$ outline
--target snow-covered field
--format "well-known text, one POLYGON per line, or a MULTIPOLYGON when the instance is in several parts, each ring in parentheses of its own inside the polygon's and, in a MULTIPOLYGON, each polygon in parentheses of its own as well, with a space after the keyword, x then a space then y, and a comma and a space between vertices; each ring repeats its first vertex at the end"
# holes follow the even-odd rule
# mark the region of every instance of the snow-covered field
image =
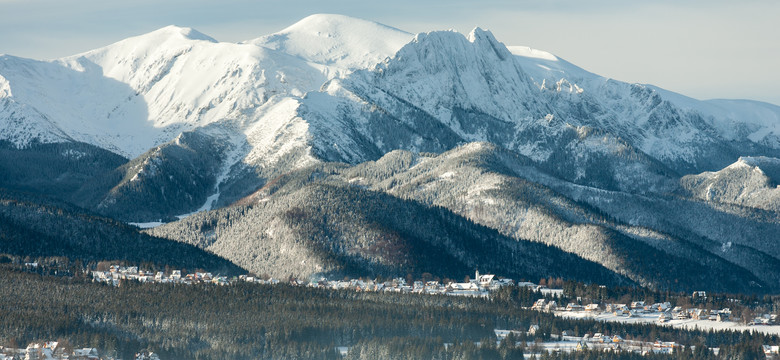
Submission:
POLYGON ((685 329, 716 330, 753 331, 769 334, 775 334, 780 335, 780 325, 744 325, 730 321, 721 322, 706 320, 697 320, 693 319, 681 320, 671 320, 662 324, 657 323, 659 313, 639 314, 633 317, 620 316, 609 313, 604 313, 598 314, 587 312, 583 312, 555 311, 554 314, 561 317, 577 319, 591 319, 599 321, 606 321, 628 323, 654 323, 659 325, 685 329))

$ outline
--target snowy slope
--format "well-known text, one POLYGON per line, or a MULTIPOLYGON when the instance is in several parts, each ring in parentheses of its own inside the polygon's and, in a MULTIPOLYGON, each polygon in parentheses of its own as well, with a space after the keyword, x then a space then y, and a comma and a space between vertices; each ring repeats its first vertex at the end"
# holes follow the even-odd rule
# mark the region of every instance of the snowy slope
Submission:
MULTIPOLYGON (((19 107, 26 107, 26 122, 46 123, 48 118, 68 136, 46 129, 29 132, 31 136, 46 142, 68 139, 92 143, 133 158, 152 147, 170 140, 181 132, 227 119, 239 120, 248 128, 264 121, 265 110, 256 111, 273 96, 298 98, 307 92, 316 90, 329 79, 356 67, 367 67, 393 54, 412 35, 377 24, 339 16, 319 15, 307 18, 283 31, 245 44, 221 43, 192 29, 171 26, 85 53, 49 62, 42 62, 5 56, 0 63, 0 95, 5 102, 0 118, 7 119, 20 115, 19 107)), ((24 136, 8 134, 5 127, 1 137, 23 146, 27 141, 24 136)))
POLYGON ((392 55, 412 39, 413 35, 404 31, 369 21, 353 18, 341 15, 325 14, 316 14, 305 18, 293 25, 279 32, 248 41, 248 43, 283 52, 300 58, 309 62, 326 66, 331 70, 341 71, 370 68, 392 55))
MULTIPOLYGON (((33 142, 38 141, 46 143, 63 142, 71 141, 68 135, 54 122, 35 108, 23 102, 19 102, 15 99, 8 79, 0 75, 0 130, 0 140, 6 140, 17 146, 27 146, 33 142)), ((18 69, 23 72, 30 71, 26 60, 3 55, 0 59, 0 67, 10 66, 18 69)))
POLYGON ((547 52, 520 46, 507 47, 487 31, 478 28, 466 35, 447 30, 413 35, 381 24, 340 15, 312 15, 279 32, 237 44, 219 42, 192 29, 171 26, 82 54, 51 61, 38 61, 7 56, 0 57, 0 138, 22 147, 34 142, 84 141, 133 159, 191 129, 213 135, 213 142, 228 142, 213 192, 200 208, 208 210, 224 186, 231 185, 236 196, 277 173, 322 160, 355 163, 376 159, 395 149, 442 152, 467 142, 487 141, 529 157, 558 177, 586 185, 624 191, 667 191, 676 176, 724 168, 741 156, 780 156, 780 107, 748 101, 698 101, 649 86, 624 83, 592 74, 547 52), (244 185, 227 184, 240 178, 244 185))
POLYGON ((753 142, 763 144, 773 148, 780 148, 780 106, 757 101, 745 100, 739 100, 717 99, 701 101, 679 94, 653 86, 648 86, 656 91, 663 97, 679 107, 687 110, 701 113, 707 121, 715 127, 727 139, 732 140, 747 138, 753 142))
POLYGON ((685 176, 681 180, 684 187, 693 194, 693 196, 702 200, 723 203, 727 203, 780 212, 780 163, 780 159, 763 157, 740 157, 738 161, 719 171, 685 176))
POLYGON ((747 137, 753 142, 765 144, 773 148, 780 148, 778 140, 780 133, 780 106, 756 101, 718 99, 701 101, 651 85, 632 85, 611 80, 589 72, 547 52, 523 46, 508 46, 507 48, 516 56, 516 60, 522 64, 522 69, 529 74, 537 87, 551 90, 582 93, 584 92, 595 93, 605 100, 616 97, 609 96, 610 88, 637 86, 649 89, 682 110, 698 113, 725 138, 731 140, 747 137))
MULTIPOLYGON (((175 139, 183 132, 195 130, 212 137, 210 141, 228 146, 220 155, 223 164, 215 170, 216 184, 200 205, 194 206, 190 211, 208 210, 217 204, 227 188, 227 203, 255 188, 258 181, 283 171, 316 161, 312 153, 310 123, 299 116, 300 101, 306 94, 317 90, 330 79, 345 75, 358 68, 369 67, 390 56, 413 36, 407 33, 371 22, 334 15, 314 15, 280 32, 246 43, 221 43, 192 29, 171 26, 143 35, 126 39, 102 48, 54 61, 38 61, 7 56, 0 57, 0 138, 22 148, 36 142, 86 142, 133 159, 163 144, 179 146, 175 139)), ((109 193, 100 203, 118 204, 123 202, 109 193)), ((190 199, 200 199, 204 195, 192 193, 190 199)), ((135 175, 130 171, 126 176, 129 180, 135 175)))
MULTIPOLYGON (((0 136, 22 146, 34 138, 46 142, 72 140, 88 142, 131 157, 170 140, 183 131, 226 120, 238 120, 241 132, 252 128, 255 148, 282 148, 266 142, 277 135, 264 130, 283 128, 300 115, 296 106, 284 106, 285 115, 263 106, 275 95, 297 101, 324 86, 330 96, 342 85, 327 82, 336 79, 349 83, 347 90, 369 106, 384 106, 388 96, 424 111, 467 141, 490 141, 490 127, 471 128, 452 113, 460 109, 479 112, 520 130, 550 115, 565 124, 604 130, 668 164, 683 163, 690 168, 712 167, 712 159, 701 160, 701 145, 717 147, 722 140, 743 141, 778 150, 779 107, 746 101, 697 101, 652 87, 622 83, 592 74, 544 51, 518 46, 506 47, 489 32, 477 28, 465 37, 451 31, 414 35, 386 26, 341 15, 312 15, 279 32, 239 44, 221 43, 192 29, 171 26, 89 52, 49 62, 43 62, 3 56, 0 65, 0 96, 3 100, 0 119, 25 127, 4 126, 0 136)), ((516 137, 503 143, 541 161, 550 150, 516 137)), ((301 125, 296 139, 317 138, 316 129, 344 129, 326 116, 321 119, 328 123, 301 125)), ((356 100, 335 95, 323 106, 343 111, 342 103, 356 100)), ((255 153, 254 159, 279 156, 255 153)), ((341 151, 360 154, 361 148, 341 151)))
MULTIPOLYGON (((328 95, 308 96, 304 101, 305 116, 315 129, 324 129, 314 134, 313 145, 325 154, 339 134, 348 134, 346 142, 337 141, 337 156, 325 156, 329 160, 356 163, 376 158, 376 152, 382 154, 397 149, 440 152, 466 142, 488 141, 516 151, 537 161, 560 169, 558 175, 570 180, 582 179, 587 184, 625 190, 632 186, 650 188, 663 185, 655 181, 635 183, 631 178, 639 174, 653 174, 645 178, 664 177, 673 171, 663 169, 656 159, 667 160, 666 166, 673 166, 677 161, 689 166, 698 165, 696 155, 711 153, 701 145, 719 144, 707 128, 698 128, 694 118, 681 120, 678 111, 646 89, 596 78, 584 71, 571 71, 599 91, 604 87, 615 95, 605 99, 563 79, 549 82, 543 76, 562 76, 544 68, 530 72, 524 69, 530 63, 519 60, 488 31, 476 29, 467 36, 452 32, 435 32, 418 35, 392 58, 370 70, 358 71, 342 79, 333 79, 323 90, 328 95), (658 138, 668 142, 670 146, 658 146, 658 138), (371 146, 355 146, 356 139, 371 146), (551 89, 544 84, 558 84, 551 89)), ((532 59, 540 61, 558 61, 551 55, 543 54, 532 59)))
POLYGON ((752 142, 762 143, 774 148, 780 147, 780 106, 756 101, 742 100, 731 100, 718 99, 705 101, 700 110, 719 125, 733 132, 735 138, 746 135, 752 142))
MULTIPOLYGON (((686 140, 697 137, 705 141, 713 135, 729 141, 750 142, 774 149, 780 149, 780 107, 771 104, 745 100, 714 100, 700 101, 650 85, 629 84, 602 77, 586 71, 547 52, 526 47, 511 46, 507 48, 516 55, 516 59, 542 91, 577 94, 580 99, 570 98, 566 101, 581 101, 594 104, 611 112, 611 116, 597 119, 600 125, 623 137, 642 140, 633 144, 647 153, 660 158, 684 157, 690 160, 693 154, 686 140), (670 131, 659 131, 653 118, 670 111, 683 122, 677 124, 671 123, 670 131)), ((695 147, 699 142, 689 143, 695 147)))
POLYGON ((181 132, 222 120, 245 118, 275 94, 301 94, 317 87, 326 79, 319 72, 294 57, 250 45, 217 43, 189 29, 168 27, 149 34, 125 40, 101 49, 48 63, 35 63, 28 65, 42 76, 33 77, 5 68, 1 70, 9 80, 15 101, 28 104, 49 118, 55 118, 59 127, 75 140, 96 144, 132 158, 152 147, 170 140, 181 132))
MULTIPOLYGON (((524 47, 505 47, 487 31, 476 29, 466 37, 452 32, 436 32, 419 35, 379 68, 356 73, 339 82, 340 87, 329 87, 331 95, 343 90, 360 99, 362 107, 371 106, 377 107, 408 123, 408 112, 419 110, 455 132, 466 141, 489 141, 498 143, 540 161, 550 161, 561 144, 556 140, 544 139, 541 145, 537 133, 558 138, 570 127, 601 130, 630 145, 678 172, 685 173, 719 168, 733 162, 744 151, 754 155, 776 154, 780 148, 772 139, 777 122, 771 106, 751 105, 752 112, 736 111, 734 117, 753 115, 761 119, 741 122, 751 131, 736 134, 720 124, 731 120, 723 115, 712 115, 711 103, 702 103, 696 107, 681 107, 670 94, 645 85, 629 84, 594 75, 548 53, 524 47), (557 144, 550 148, 549 141, 557 144)), ((736 102, 734 106, 727 104, 732 109, 746 106, 744 102, 736 102)), ((605 149, 592 148, 597 154, 605 149)))

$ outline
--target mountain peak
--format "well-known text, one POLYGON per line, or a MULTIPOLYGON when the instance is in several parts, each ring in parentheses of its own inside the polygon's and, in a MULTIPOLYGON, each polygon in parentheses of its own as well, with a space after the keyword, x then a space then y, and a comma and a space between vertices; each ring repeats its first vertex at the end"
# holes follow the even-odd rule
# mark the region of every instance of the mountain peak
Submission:
POLYGON ((322 13, 310 15, 289 26, 279 33, 302 32, 342 32, 360 27, 383 28, 391 31, 407 33, 401 30, 372 21, 362 19, 338 14, 329 14, 322 13))
POLYGON ((412 40, 413 35, 404 31, 374 22, 342 15, 324 14, 315 14, 305 18, 279 32, 248 41, 250 43, 270 49, 282 51, 314 63, 350 70, 370 67, 393 55, 405 44, 412 40))
POLYGON ((218 41, 213 38, 198 31, 192 28, 173 25, 169 25, 146 34, 138 36, 138 38, 150 37, 154 38, 163 37, 179 37, 188 40, 202 40, 216 43, 218 41))
POLYGON ((755 171, 759 171, 773 181, 780 181, 780 159, 763 156, 744 156, 737 159, 739 160, 728 167, 734 169, 740 167, 748 167, 755 171))
POLYGON ((483 29, 480 27, 476 27, 471 30, 467 36, 468 41, 473 43, 479 39, 484 39, 488 40, 497 41, 491 31, 483 29))
POLYGON ((497 40, 493 34, 489 30, 485 30, 479 27, 475 27, 468 35, 467 38, 469 42, 479 45, 488 46, 493 50, 500 59, 504 60, 511 57, 512 55, 505 45, 497 40))
POLYGON ((127 38, 107 46, 71 56, 63 59, 77 59, 84 56, 92 58, 104 56, 110 52, 115 57, 141 56, 138 54, 147 54, 158 49, 168 49, 186 47, 190 47, 193 42, 204 41, 211 43, 218 43, 218 41, 192 28, 171 25, 143 34, 127 38))

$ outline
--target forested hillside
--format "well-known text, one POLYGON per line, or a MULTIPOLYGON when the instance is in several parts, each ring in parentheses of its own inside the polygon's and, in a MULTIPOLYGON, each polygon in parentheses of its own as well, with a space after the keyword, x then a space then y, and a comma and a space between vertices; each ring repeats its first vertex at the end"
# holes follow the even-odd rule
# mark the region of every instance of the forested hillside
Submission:
MULTIPOLYGON (((353 266, 363 271, 400 274, 427 271, 448 277, 452 269, 479 268, 516 277, 533 279, 545 271, 567 278, 598 282, 605 282, 604 269, 640 284, 662 289, 756 292, 772 292, 780 281, 780 263, 771 243, 762 244, 759 237, 734 237, 731 245, 724 249, 718 240, 696 232, 704 225, 691 219, 703 216, 696 202, 670 197, 658 201, 622 192, 598 191, 599 199, 588 194, 597 190, 558 180, 527 158, 488 143, 471 143, 441 154, 394 151, 377 160, 353 166, 329 163, 315 165, 276 177, 255 193, 229 207, 150 230, 152 234, 190 243, 212 250, 258 272, 278 276, 341 273, 353 266), (643 215, 635 219, 608 200, 619 196, 636 198, 626 210, 643 215), (587 261, 546 261, 544 257, 565 255, 560 249, 587 261), (428 257, 432 249, 443 262, 443 253, 451 257, 452 268, 432 266, 440 261, 428 257), (584 271, 586 262, 600 263, 604 270, 584 271), (458 224, 455 232, 442 225, 440 218, 458 224), (533 248, 529 241, 547 245, 533 248), (695 211, 693 216, 683 216, 686 210, 695 211), (422 271, 421 264, 431 266, 422 271), (478 229, 474 234, 466 228, 478 229)), ((747 231, 769 238, 777 227, 770 222, 765 227, 747 227, 747 231)), ((740 224, 739 216, 733 216, 731 224, 740 224)))
POLYGON ((0 141, 0 188, 11 189, 19 191, 32 192, 75 202, 80 200, 71 196, 88 184, 94 188, 96 184, 95 179, 103 176, 114 169, 126 163, 128 159, 90 144, 73 142, 46 144, 33 144, 24 148, 18 148, 6 141, 0 141))
POLYGON ((748 208, 730 209, 709 207, 701 203, 674 196, 651 197, 578 185, 558 179, 529 159, 488 143, 471 143, 439 155, 392 152, 375 162, 367 162, 343 171, 338 177, 341 181, 356 184, 434 206, 441 206, 481 224, 498 230, 508 236, 536 241, 552 245, 599 263, 640 283, 656 287, 684 289, 705 288, 718 291, 762 291, 760 287, 780 285, 780 266, 775 235, 780 231, 776 214, 748 208))
POLYGON ((248 204, 195 215, 187 219, 150 230, 151 234, 193 244, 221 255, 256 273, 282 278, 292 275, 301 277, 336 276, 403 276, 409 273, 418 275, 427 272, 437 276, 457 279, 476 268, 516 278, 534 279, 551 276, 610 284, 620 284, 630 282, 599 265, 547 245, 506 237, 492 229, 482 226, 440 207, 428 207, 415 202, 345 184, 308 183, 305 179, 318 178, 339 166, 317 167, 286 176, 261 191, 280 186, 271 197, 248 204), (306 184, 298 187, 291 183, 306 184))
POLYGON ((66 257, 70 259, 95 262, 100 261, 124 261, 137 264, 143 262, 160 265, 191 269, 207 269, 216 273, 237 274, 245 271, 224 258, 190 245, 151 236, 139 232, 138 228, 90 213, 74 206, 56 202, 39 196, 0 190, 0 253, 4 253, 34 259, 38 257, 66 257))

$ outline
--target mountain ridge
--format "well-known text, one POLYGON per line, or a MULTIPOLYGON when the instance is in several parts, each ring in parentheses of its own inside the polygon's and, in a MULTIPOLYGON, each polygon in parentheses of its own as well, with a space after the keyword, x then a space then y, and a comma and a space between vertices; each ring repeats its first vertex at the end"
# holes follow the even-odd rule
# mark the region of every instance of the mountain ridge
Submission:
MULTIPOLYGON (((356 204, 330 204, 344 217, 365 210, 353 208, 369 197, 430 219, 458 217, 498 233, 489 236, 491 245, 535 241, 595 263, 634 282, 659 287, 680 286, 663 269, 675 269, 691 289, 697 281, 718 282, 705 271, 728 273, 733 276, 709 288, 751 292, 780 288, 779 220, 773 163, 780 157, 780 107, 756 102, 724 100, 699 101, 649 85, 625 83, 593 74, 550 53, 526 47, 505 46, 489 31, 477 28, 465 35, 452 31, 435 31, 413 35, 378 23, 336 15, 313 15, 278 32, 240 43, 219 42, 193 29, 171 26, 77 55, 48 62, 3 55, 0 62, 0 150, 19 158, 1 162, 0 187, 40 192, 126 222, 174 222, 160 229, 179 229, 165 236, 191 239, 201 217, 230 217, 246 228, 221 227, 231 236, 219 239, 221 251, 246 265, 268 270, 270 265, 244 257, 253 250, 273 261, 272 248, 237 250, 243 230, 254 227, 240 216, 279 218, 289 236, 269 237, 280 244, 314 252, 307 267, 288 253, 277 258, 287 270, 311 273, 315 262, 341 271, 350 267, 380 269, 344 248, 355 234, 380 234, 361 245, 368 249, 387 238, 405 245, 397 256, 418 265, 428 255, 416 252, 414 244, 437 244, 463 267, 491 262, 481 253, 470 259, 460 257, 465 243, 439 242, 419 228, 371 213, 370 221, 329 221, 326 213, 305 208, 306 202, 326 204, 341 198, 356 204), (253 202, 292 175, 301 185, 271 205, 253 202), (385 173, 385 178, 344 175, 362 171, 385 173), (37 158, 44 171, 18 161, 37 158), (242 205, 249 210, 223 215, 242 205), (332 170, 327 173, 306 171, 319 167, 332 170), (327 232, 341 234, 331 244, 327 232), (287 243, 295 232, 301 243, 287 243)), ((508 257, 501 266, 511 272, 508 257)), ((446 220, 441 229, 457 226, 446 220)), ((193 242, 206 247, 214 245, 200 240, 193 242)))
MULTIPOLYGON (((239 56, 250 56, 251 62, 262 61, 267 55, 272 57, 291 52, 278 61, 294 64, 294 58, 311 64, 316 58, 320 58, 319 68, 292 76, 277 70, 277 76, 283 77, 283 82, 301 78, 312 78, 310 85, 300 84, 290 87, 280 87, 267 82, 261 88, 271 90, 270 94, 288 94, 295 98, 316 90, 327 81, 349 75, 349 71, 361 68, 370 70, 373 64, 380 64, 386 57, 391 57, 405 44, 402 39, 407 38, 412 42, 421 40, 420 36, 430 36, 424 34, 415 36, 390 27, 363 20, 334 15, 319 14, 311 16, 277 33, 238 44, 220 43, 209 37, 189 28, 169 26, 153 32, 118 42, 105 47, 50 62, 57 65, 74 69, 78 72, 88 72, 92 62, 102 68, 102 75, 129 85, 133 92, 148 93, 155 82, 163 80, 184 57, 192 57, 194 52, 214 52, 207 46, 198 42, 204 42, 221 51, 231 51, 239 56), (345 63, 354 65, 346 67, 348 71, 338 70, 339 66, 329 66, 325 63, 337 64, 340 57, 347 52, 337 46, 339 40, 349 49, 362 48, 364 62, 354 56, 345 63), (302 54, 302 45, 316 43, 310 39, 331 39, 331 43, 322 46, 310 54, 302 54), (365 27, 372 30, 360 34, 366 39, 365 43, 353 44, 355 37, 344 33, 365 27), (122 64, 136 64, 135 57, 146 63, 148 67, 140 68, 111 65, 111 61, 118 61, 122 64), (143 68, 148 73, 141 77, 129 78, 129 70, 137 74, 143 68), (379 50, 371 52, 364 49, 380 43, 379 50), (159 54, 151 50, 163 46, 169 49, 159 54), (296 43, 295 38, 305 38, 296 43), (264 54, 268 51, 276 55, 264 54), (285 47, 288 42, 293 45, 285 47), (126 54, 121 57, 117 53, 126 54)), ((172 139, 178 132, 207 124, 219 118, 231 118, 231 111, 224 109, 215 112, 213 106, 219 107, 215 100, 223 104, 226 99, 232 108, 244 108, 258 105, 232 103, 238 93, 213 92, 211 101, 195 101, 200 105, 194 106, 185 104, 193 101, 184 99, 163 106, 160 110, 152 111, 147 116, 159 126, 171 126, 170 130, 153 142, 133 151, 121 150, 120 154, 127 156, 138 155, 153 145, 158 145, 172 139), (201 112, 208 114, 207 118, 191 116, 201 112), (181 125, 181 119, 191 119, 184 122, 192 125, 181 125), (154 118, 167 118, 162 123, 154 118), (176 112, 176 108, 185 109, 176 112)), ((589 73, 550 54, 528 48, 513 47, 519 55, 512 54, 514 58, 521 59, 531 66, 518 65, 534 80, 529 84, 535 84, 542 91, 553 85, 552 92, 561 92, 562 87, 568 87, 571 93, 578 94, 602 91, 598 88, 592 90, 593 84, 614 82, 589 73), (582 80, 584 84, 578 84, 578 80, 582 80), (549 65, 557 65, 556 69, 549 65), (552 76, 553 72, 560 76, 552 76)), ((510 56, 510 50, 498 42, 490 32, 477 28, 464 38, 470 42, 483 43, 479 39, 484 38, 489 51, 500 53, 502 57, 510 56)), ((776 129, 763 127, 749 134, 757 141, 762 141, 767 136, 777 136, 776 129), (757 133, 765 133, 763 138, 757 133)), ((219 82, 219 78, 196 86, 195 91, 187 97, 191 98, 219 82)), ((172 96, 162 90, 144 95, 150 105, 157 99, 172 96)), ((234 60, 223 59, 220 63, 207 65, 213 68, 230 67, 234 60)), ((26 81, 10 81, 5 77, 2 88, 10 88, 12 82, 16 88, 26 81)), ((144 117, 143 111, 134 115, 132 108, 123 109, 132 117, 144 117)), ((205 66, 201 59, 191 60, 193 66, 205 66)), ((231 86, 254 79, 250 79, 232 80, 231 86)), ((676 98, 666 91, 660 93, 663 98, 676 98)), ((268 98, 261 94, 256 100, 261 104, 268 98)), ((644 151, 652 150, 653 145, 648 143, 642 147, 644 151)), ((277 67, 272 64, 260 65, 269 70, 277 67)), ((678 100, 672 101, 679 104, 686 103, 690 106, 691 102, 678 100)), ((751 107, 741 102, 732 107, 751 107)), ((305 69, 311 65, 299 64, 295 67, 305 69)), ((111 151, 118 151, 123 146, 114 145, 111 151)), ((775 148, 780 147, 776 142, 767 140, 775 148)), ((700 103, 694 110, 700 112, 703 107, 700 103)), ((247 95, 252 94, 251 87, 244 90, 247 95)), ((90 118, 100 117, 94 114, 81 117, 90 118)), ((251 65, 245 64, 235 69, 243 69, 251 65)), ((51 110, 43 112, 50 115, 56 112, 51 110)), ((431 36, 448 32, 433 32, 431 36)), ((712 103, 724 106, 722 101, 712 103)), ((106 148, 107 144, 94 144, 106 148)), ((774 113, 770 108, 763 112, 774 113)), ((0 71, 0 76, 9 71, 0 71)), ((9 90, 5 93, 15 93, 9 90)), ((129 129, 123 129, 126 134, 129 129)), ((449 36, 454 39, 459 37, 449 36)))

